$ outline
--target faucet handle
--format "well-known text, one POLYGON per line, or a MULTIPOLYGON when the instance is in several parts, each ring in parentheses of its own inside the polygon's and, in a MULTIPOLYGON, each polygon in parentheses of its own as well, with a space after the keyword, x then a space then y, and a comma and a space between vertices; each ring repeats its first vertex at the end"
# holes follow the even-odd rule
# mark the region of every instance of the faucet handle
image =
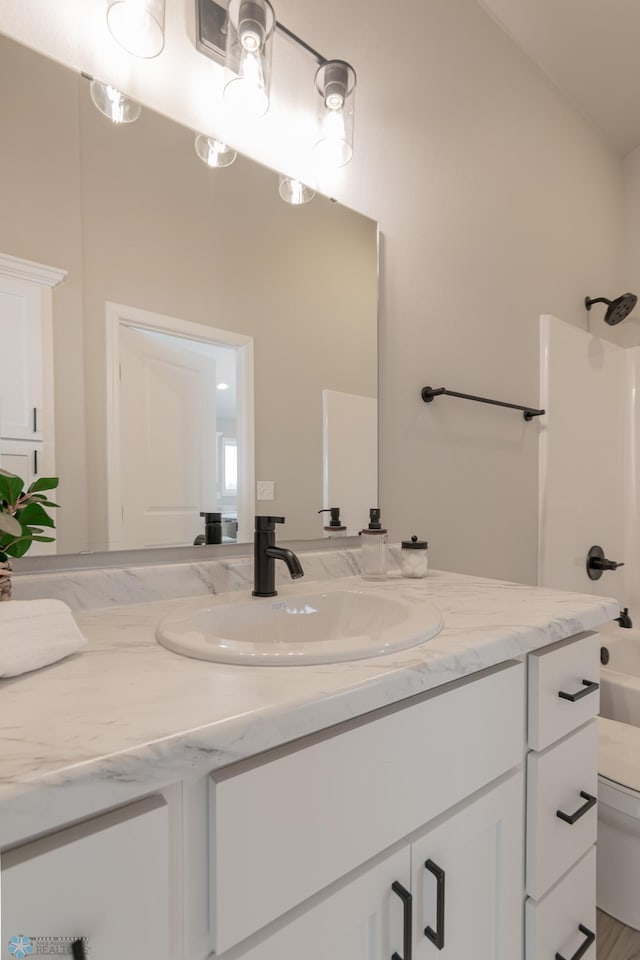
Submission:
POLYGON ((283 524, 285 523, 285 517, 261 516, 255 516, 255 528, 256 532, 274 532, 276 523, 283 524))

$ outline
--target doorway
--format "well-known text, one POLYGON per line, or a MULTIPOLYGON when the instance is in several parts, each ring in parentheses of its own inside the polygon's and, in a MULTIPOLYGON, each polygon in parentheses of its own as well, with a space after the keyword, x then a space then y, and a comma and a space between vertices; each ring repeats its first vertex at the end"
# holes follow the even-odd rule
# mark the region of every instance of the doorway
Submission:
POLYGON ((205 525, 199 513, 216 511, 237 522, 237 540, 250 540, 254 510, 253 339, 233 332, 113 303, 107 303, 107 461, 109 550, 192 544, 205 525), (219 458, 232 448, 220 443, 220 436, 236 443, 226 464, 219 458))

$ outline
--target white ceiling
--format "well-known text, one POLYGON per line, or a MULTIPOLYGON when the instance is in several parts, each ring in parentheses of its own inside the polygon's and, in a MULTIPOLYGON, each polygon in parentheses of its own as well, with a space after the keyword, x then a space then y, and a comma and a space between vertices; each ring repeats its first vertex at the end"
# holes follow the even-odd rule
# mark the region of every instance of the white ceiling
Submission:
POLYGON ((478 0, 481 4, 523 50, 546 74, 575 107, 597 127, 611 147, 623 156, 640 145, 640 0, 478 0))

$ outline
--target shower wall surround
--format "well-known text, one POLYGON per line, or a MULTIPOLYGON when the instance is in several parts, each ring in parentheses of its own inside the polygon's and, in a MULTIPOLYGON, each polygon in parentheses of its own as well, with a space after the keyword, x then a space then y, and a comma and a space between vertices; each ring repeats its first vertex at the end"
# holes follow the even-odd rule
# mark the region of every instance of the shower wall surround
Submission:
POLYGON ((550 315, 540 319, 540 405, 548 411, 540 420, 539 495, 539 585, 615 596, 622 604, 640 612, 638 495, 637 476, 640 445, 637 435, 639 423, 640 347, 625 349, 550 315), (590 546, 601 544, 607 557, 625 564, 619 571, 604 574, 598 582, 588 579, 585 560, 590 546))

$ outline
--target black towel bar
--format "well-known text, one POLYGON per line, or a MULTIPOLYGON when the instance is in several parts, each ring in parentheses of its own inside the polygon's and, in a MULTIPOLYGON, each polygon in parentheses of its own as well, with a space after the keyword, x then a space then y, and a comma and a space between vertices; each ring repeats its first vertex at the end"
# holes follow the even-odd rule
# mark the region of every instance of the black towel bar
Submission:
POLYGON ((427 386, 422 388, 421 394, 422 400, 426 403, 432 402, 435 397, 443 395, 451 396, 474 401, 508 408, 518 410, 523 412, 523 416, 526 421, 531 421, 534 417, 544 415, 546 411, 542 409, 537 409, 526 406, 519 405, 476 396, 449 390, 443 387, 437 388, 427 386))

